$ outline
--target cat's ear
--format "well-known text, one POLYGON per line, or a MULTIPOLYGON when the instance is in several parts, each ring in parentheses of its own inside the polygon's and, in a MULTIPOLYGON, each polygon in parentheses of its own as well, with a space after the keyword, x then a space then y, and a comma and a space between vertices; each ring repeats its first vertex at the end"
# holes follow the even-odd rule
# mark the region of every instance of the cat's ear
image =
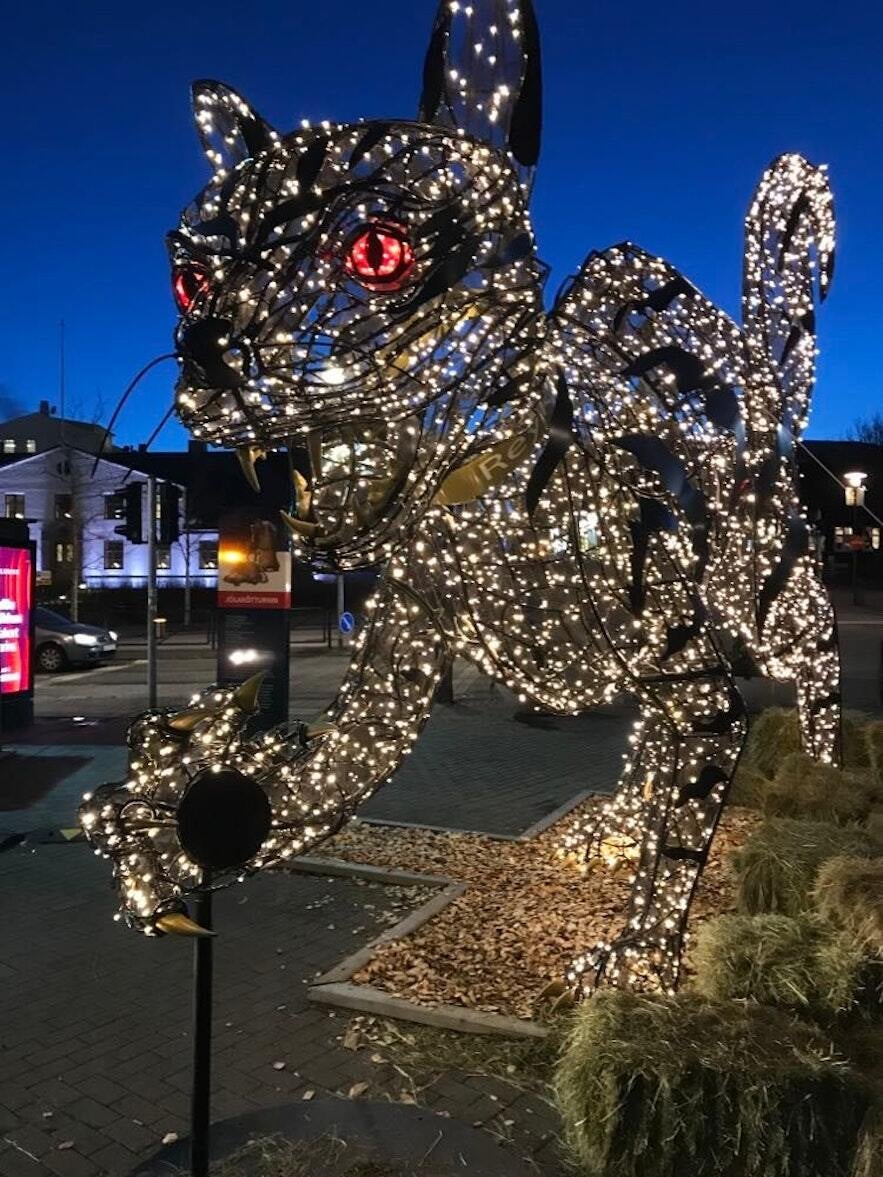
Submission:
POLYGON ((511 153, 524 180, 529 182, 539 156, 542 112, 542 93, 539 33, 532 0, 441 0, 425 61, 419 119, 423 122, 457 129, 511 153))
POLYGON ((199 80, 192 86, 192 106, 198 135, 213 171, 220 176, 227 174, 245 159, 252 158, 278 141, 278 136, 241 96, 224 84, 209 80, 199 80))

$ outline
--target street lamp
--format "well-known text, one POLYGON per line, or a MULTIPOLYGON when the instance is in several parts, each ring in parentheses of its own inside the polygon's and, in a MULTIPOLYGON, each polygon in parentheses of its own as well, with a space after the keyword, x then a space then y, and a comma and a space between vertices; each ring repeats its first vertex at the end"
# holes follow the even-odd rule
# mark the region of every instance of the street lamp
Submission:
POLYGON ((858 520, 858 509, 864 506, 865 498, 865 491, 864 482, 867 476, 864 472, 852 471, 843 475, 844 483, 845 501, 847 506, 852 508, 852 534, 850 542, 852 553, 852 594, 853 604, 857 605, 861 603, 858 587, 858 551, 865 545, 859 531, 858 520))

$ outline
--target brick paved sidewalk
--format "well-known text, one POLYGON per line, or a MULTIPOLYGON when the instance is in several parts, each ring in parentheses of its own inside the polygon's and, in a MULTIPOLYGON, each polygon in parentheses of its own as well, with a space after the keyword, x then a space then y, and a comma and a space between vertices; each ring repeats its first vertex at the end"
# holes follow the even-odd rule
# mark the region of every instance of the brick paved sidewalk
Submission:
MULTIPOLYGON (((360 811, 364 817, 516 836, 583 791, 609 792, 616 785, 633 712, 626 706, 607 708, 578 717, 539 717, 523 723, 513 718, 519 706, 509 691, 491 687, 490 682, 469 667, 458 668, 455 705, 437 705, 414 750, 389 783, 360 811)), ((27 775, 30 758, 91 758, 91 763, 80 766, 50 792, 25 809, 6 809, 0 793, 0 834, 76 824, 76 808, 84 792, 102 781, 122 778, 126 770, 126 749, 120 745, 57 744, 53 747, 18 746, 12 738, 6 745, 17 753, 17 761, 8 762, 7 773, 27 775)), ((311 719, 334 692, 327 680, 330 669, 340 675, 340 661, 317 662, 313 682, 316 706, 305 715, 311 719)))
MULTIPOLYGON (((190 944, 170 939, 148 941, 111 920, 116 903, 108 865, 81 845, 22 847, 0 854, 0 903, 5 925, 0 950, 0 1177, 121 1175, 157 1148, 167 1132, 186 1133, 190 1076, 190 944)), ((221 895, 217 903, 216 1025, 214 1118, 221 1118, 302 1098, 304 1092, 345 1095, 354 1082, 371 1082, 364 1098, 401 1097, 405 1080, 390 1066, 380 1067, 338 1045, 348 1016, 305 1003, 305 983, 375 936, 383 910, 401 891, 363 882, 278 874, 263 876, 221 895)), ((454 707, 437 707, 423 738, 394 781, 372 801, 366 813, 384 819, 518 834, 578 792, 614 786, 630 716, 626 709, 528 725, 515 720, 516 702, 475 674, 459 672, 454 707)), ((495 1124, 538 1161, 540 1173, 557 1172, 552 1143, 556 1119, 544 1102, 503 1082, 448 1073, 429 1077, 419 1102, 468 1122, 495 1124)), ((21 748, 22 755, 92 757, 29 809, 0 812, 0 831, 73 824, 75 807, 83 790, 122 773, 122 747, 80 745, 21 748)), ((319 708, 324 680, 313 683, 319 708)))
MULTIPOLYGON (((190 943, 169 938, 151 942, 110 920, 114 904, 107 865, 79 845, 12 850, 0 857, 0 908, 4 913, 4 944, 0 969, 0 1176, 7 1177, 122 1175, 157 1148, 166 1132, 186 1133, 190 1076, 190 943)), ((217 902, 216 992, 213 1117, 220 1118, 303 1098, 304 1092, 345 1095, 354 1082, 370 1082, 366 1098, 400 1097, 407 1084, 393 1068, 370 1063, 367 1050, 354 1054, 338 1045, 347 1017, 305 1003, 306 982, 376 933, 382 911, 402 891, 354 881, 272 873, 221 894, 217 902)), ((445 1073, 419 1095, 420 1102, 470 1123, 497 1124, 538 1160, 540 1173, 557 1172, 550 1136, 556 1123, 544 1102, 503 1082, 445 1073)))

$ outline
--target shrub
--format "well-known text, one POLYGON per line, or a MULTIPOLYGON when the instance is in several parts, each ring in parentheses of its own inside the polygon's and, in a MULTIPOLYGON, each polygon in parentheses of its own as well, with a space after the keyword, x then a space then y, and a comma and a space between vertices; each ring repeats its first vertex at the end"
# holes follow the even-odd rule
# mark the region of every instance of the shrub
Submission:
POLYGON ((865 963, 861 946, 849 935, 809 916, 767 915, 724 915, 709 921, 700 929, 692 962, 696 970, 695 989, 704 996, 714 1000, 740 999, 794 1007, 810 1007, 830 1013, 843 1011, 853 1005, 860 987, 865 963))
POLYGON ((838 855, 867 856, 883 853, 883 846, 866 830, 840 827, 829 823, 771 817, 730 858, 737 881, 737 907, 742 913, 751 914, 771 912, 796 915, 812 906, 811 892, 821 864, 828 859, 838 855))
POLYGON ((869 1101, 857 1079, 816 1029, 796 1022, 782 1011, 737 1002, 715 1003, 688 994, 662 999, 606 990, 580 1006, 556 1073, 555 1091, 568 1145, 584 1177, 669 1177, 681 1173, 696 1177, 848 1177, 856 1150, 859 1129, 869 1101))
POLYGON ((781 763, 775 778, 765 790, 762 801, 764 813, 844 824, 864 820, 870 811, 875 789, 868 772, 844 771, 822 763, 803 753, 790 753, 781 763))
POLYGON ((823 917, 838 926, 849 930, 857 940, 878 954, 883 954, 883 857, 872 858, 848 856, 837 856, 826 861, 819 870, 813 892, 816 908, 823 917))

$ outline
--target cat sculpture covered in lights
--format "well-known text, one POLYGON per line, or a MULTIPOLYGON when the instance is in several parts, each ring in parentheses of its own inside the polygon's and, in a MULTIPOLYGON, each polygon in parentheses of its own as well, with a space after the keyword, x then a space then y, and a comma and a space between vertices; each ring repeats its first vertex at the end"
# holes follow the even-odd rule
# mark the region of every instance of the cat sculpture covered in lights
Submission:
POLYGON ((547 314, 527 199, 539 150, 541 84, 537 27, 530 0, 443 1, 431 36, 418 120, 318 125, 279 135, 232 89, 207 81, 194 86, 194 118, 214 175, 169 238, 179 322, 177 413, 194 436, 237 449, 250 482, 266 449, 307 448, 312 475, 296 474, 298 513, 288 519, 299 559, 343 570, 385 562, 385 571, 337 698, 321 722, 248 738, 244 731, 256 687, 207 691, 184 712, 148 712, 130 727, 130 778, 87 797, 80 813, 93 844, 113 859, 127 923, 146 932, 194 929, 184 907, 210 867, 216 886, 304 852, 332 833, 393 773, 422 731, 446 658, 465 658, 539 708, 568 715, 629 694, 641 709, 620 789, 599 814, 571 821, 561 848, 583 859, 626 859, 635 878, 626 926, 570 966, 574 989, 603 983, 669 992, 677 982, 686 917, 746 735, 746 716, 729 661, 734 648, 747 649, 767 675, 796 683, 803 746, 822 761, 839 759, 839 661, 832 609, 815 573, 796 499, 794 445, 806 423, 815 362, 815 305, 827 292, 833 257, 833 209, 825 172, 795 154, 777 158, 762 178, 747 216, 742 327, 735 324, 668 263, 627 242, 590 255, 547 314))

